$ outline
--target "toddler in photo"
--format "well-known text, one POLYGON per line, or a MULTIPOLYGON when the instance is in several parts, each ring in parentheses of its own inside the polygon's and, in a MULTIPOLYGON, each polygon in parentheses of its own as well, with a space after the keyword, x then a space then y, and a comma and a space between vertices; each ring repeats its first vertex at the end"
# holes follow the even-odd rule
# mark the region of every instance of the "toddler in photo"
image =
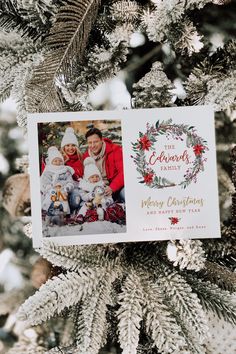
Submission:
POLYGON ((70 209, 68 201, 68 193, 72 192, 74 188, 74 181, 72 177, 74 173, 74 171, 72 167, 64 165, 64 160, 62 155, 56 147, 52 145, 47 152, 48 156, 46 160, 46 165, 44 170, 40 178, 41 185, 42 201, 42 209, 47 211, 50 206, 52 202, 52 195, 56 195, 59 202, 61 202, 63 206, 63 211, 65 215, 70 215, 70 209))
POLYGON ((103 217, 102 214, 107 207, 113 203, 113 197, 105 195, 105 185, 102 179, 100 171, 97 167, 94 158, 89 157, 84 160, 84 177, 79 181, 80 194, 83 204, 79 211, 79 215, 85 216, 88 210, 92 209, 96 209, 98 214, 98 219, 102 221, 103 217))

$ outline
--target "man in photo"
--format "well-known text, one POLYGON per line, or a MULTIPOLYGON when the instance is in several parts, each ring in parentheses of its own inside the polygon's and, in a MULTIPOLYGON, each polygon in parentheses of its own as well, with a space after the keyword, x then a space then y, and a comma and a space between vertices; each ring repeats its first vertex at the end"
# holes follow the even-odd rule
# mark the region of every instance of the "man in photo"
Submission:
POLYGON ((112 196, 114 200, 118 200, 125 203, 124 182, 123 159, 122 147, 120 145, 113 143, 109 138, 103 138, 102 134, 100 130, 96 128, 92 128, 88 130, 85 136, 88 144, 88 148, 83 157, 84 159, 90 156, 94 159, 99 170, 101 174, 106 186, 105 191, 106 196, 112 196))

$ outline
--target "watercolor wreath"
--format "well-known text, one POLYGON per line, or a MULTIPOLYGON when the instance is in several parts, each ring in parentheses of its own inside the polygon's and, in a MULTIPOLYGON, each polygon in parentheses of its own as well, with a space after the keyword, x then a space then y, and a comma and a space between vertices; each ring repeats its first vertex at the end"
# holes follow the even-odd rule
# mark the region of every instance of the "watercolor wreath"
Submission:
POLYGON ((192 182, 196 183, 199 172, 204 171, 204 163, 208 160, 202 155, 208 150, 207 143, 204 139, 197 135, 195 127, 184 124, 174 124, 171 119, 161 122, 157 121, 155 125, 147 123, 146 127, 147 129, 145 133, 139 132, 139 138, 136 143, 132 143, 132 151, 135 153, 131 157, 135 163, 137 172, 141 175, 139 183, 142 183, 151 188, 163 188, 176 186, 178 185, 185 189, 192 182), (186 141, 186 147, 191 148, 192 147, 195 157, 189 168, 185 172, 183 181, 177 184, 163 177, 157 176, 152 168, 149 167, 146 158, 145 151, 155 150, 155 145, 160 135, 165 135, 169 139, 170 137, 176 140, 186 141))

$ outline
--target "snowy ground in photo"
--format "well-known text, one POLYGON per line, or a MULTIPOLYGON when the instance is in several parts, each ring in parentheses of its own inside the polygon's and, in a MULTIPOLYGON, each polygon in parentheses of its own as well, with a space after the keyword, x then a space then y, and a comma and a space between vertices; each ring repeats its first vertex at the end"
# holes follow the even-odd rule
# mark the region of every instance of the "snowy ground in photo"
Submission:
POLYGON ((56 226, 58 225, 49 226, 43 225, 43 236, 46 237, 68 236, 81 235, 97 234, 118 233, 125 233, 126 231, 126 225, 121 225, 107 221, 96 221, 92 222, 86 222, 82 225, 78 224, 74 225, 56 226))

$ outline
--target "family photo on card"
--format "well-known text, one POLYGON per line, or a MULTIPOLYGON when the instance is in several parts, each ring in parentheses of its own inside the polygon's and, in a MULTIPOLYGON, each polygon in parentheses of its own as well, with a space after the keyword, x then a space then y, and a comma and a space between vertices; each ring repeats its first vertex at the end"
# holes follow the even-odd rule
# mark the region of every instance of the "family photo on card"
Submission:
POLYGON ((207 106, 180 107, 138 110, 84 112, 32 114, 29 118, 30 165, 32 212, 34 235, 34 247, 40 247, 44 238, 49 238, 61 245, 176 239, 220 237, 220 230, 214 120, 213 110, 207 106))
POLYGON ((72 235, 78 233, 102 233, 111 232, 110 222, 116 231, 125 232, 125 202, 123 161, 121 127, 121 121, 108 122, 109 129, 115 128, 117 132, 116 137, 116 142, 113 142, 109 133, 106 122, 94 121, 86 121, 82 123, 76 122, 55 123, 53 126, 47 123, 39 123, 39 145, 41 149, 40 156, 40 167, 41 171, 40 182, 42 213, 43 235, 47 237, 64 235, 68 232, 72 235), (99 223, 99 227, 92 224, 97 221, 107 221, 103 223, 99 223), (70 226, 70 230, 62 226, 70 226))

